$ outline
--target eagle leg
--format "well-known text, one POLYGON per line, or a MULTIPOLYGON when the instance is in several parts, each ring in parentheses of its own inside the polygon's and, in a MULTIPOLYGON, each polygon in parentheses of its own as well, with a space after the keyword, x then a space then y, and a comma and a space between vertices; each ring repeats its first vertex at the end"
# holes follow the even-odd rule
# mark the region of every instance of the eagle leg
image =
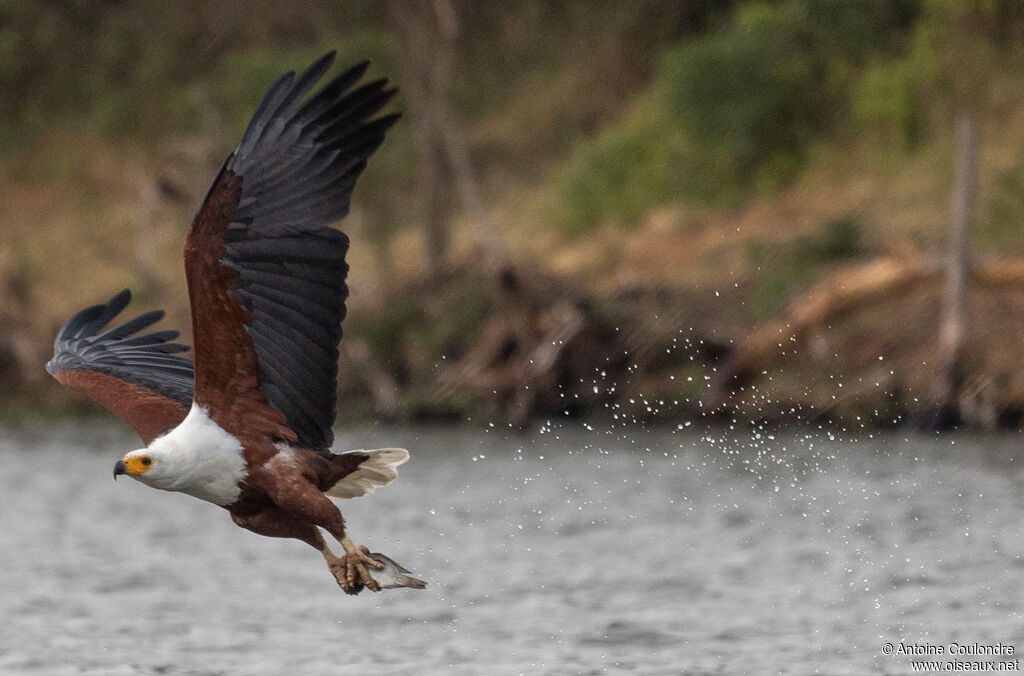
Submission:
POLYGON ((343 537, 341 542, 347 553, 340 557, 335 556, 326 546, 321 550, 329 569, 342 589, 348 594, 357 594, 365 587, 373 591, 380 591, 380 586, 370 575, 366 568, 367 564, 377 569, 384 568, 383 564, 372 558, 368 549, 364 546, 357 546, 347 537, 343 537))
POLYGON ((368 573, 367 566, 377 569, 384 569, 384 564, 373 559, 366 547, 358 547, 347 537, 344 520, 336 505, 320 490, 317 483, 311 480, 312 470, 307 474, 303 474, 303 466, 287 459, 275 465, 272 477, 250 476, 250 480, 262 482, 277 510, 293 520, 307 525, 323 528, 342 544, 346 553, 340 557, 334 555, 320 536, 315 539, 304 539, 320 551, 340 587, 348 594, 357 594, 365 587, 377 592, 382 588, 368 573))

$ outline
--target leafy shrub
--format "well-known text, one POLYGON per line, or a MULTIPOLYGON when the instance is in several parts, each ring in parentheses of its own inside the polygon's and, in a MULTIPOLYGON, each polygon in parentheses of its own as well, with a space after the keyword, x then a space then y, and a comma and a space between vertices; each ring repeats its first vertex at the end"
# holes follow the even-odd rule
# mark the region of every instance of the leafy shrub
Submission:
POLYGON ((778 3, 756 2, 739 6, 726 28, 705 32, 665 49, 657 79, 625 118, 577 150, 555 179, 556 222, 570 232, 583 232, 605 221, 628 222, 654 206, 675 199, 691 199, 717 206, 732 206, 752 192, 771 193, 791 180, 802 168, 811 145, 831 132, 837 121, 848 119, 849 94, 861 65, 873 55, 893 53, 900 46, 916 15, 916 0, 865 0, 855 3, 844 0, 793 0, 778 3))
POLYGON ((758 170, 771 169, 771 165, 791 166, 823 123, 828 105, 827 62, 814 48, 804 16, 763 4, 754 4, 741 9, 733 30, 713 34, 684 44, 666 54, 664 68, 668 114, 679 121, 687 136, 706 148, 718 147, 734 159, 737 175, 742 180, 752 179, 758 170))
POLYGON ((622 123, 605 131, 588 143, 578 148, 555 178, 553 185, 556 206, 552 218, 561 229, 571 234, 582 233, 605 221, 629 221, 637 217, 652 205, 667 201, 673 192, 674 164, 682 154, 678 132, 655 117, 653 106, 640 106, 622 123))
POLYGON ((870 64, 854 88, 852 106, 856 122, 861 126, 883 131, 907 149, 912 149, 922 141, 931 121, 942 134, 948 133, 950 119, 963 110, 984 111, 1005 96, 1002 85, 1006 79, 1016 79, 1024 62, 1019 36, 1024 28, 1024 6, 1018 0, 976 0, 968 2, 946 2, 942 0, 919 0, 914 20, 906 32, 904 49, 878 50, 870 56, 870 64))
POLYGON ((921 139, 923 122, 921 118, 919 72, 907 62, 879 62, 868 68, 858 82, 854 95, 853 112, 858 123, 888 135, 906 150, 913 149, 921 139))

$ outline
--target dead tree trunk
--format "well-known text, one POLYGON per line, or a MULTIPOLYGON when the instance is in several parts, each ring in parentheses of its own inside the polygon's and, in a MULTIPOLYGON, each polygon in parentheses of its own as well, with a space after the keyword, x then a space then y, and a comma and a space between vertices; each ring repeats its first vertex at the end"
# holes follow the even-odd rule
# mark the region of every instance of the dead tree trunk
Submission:
POLYGON ((939 328, 940 370, 941 382, 937 385, 940 416, 952 425, 962 422, 963 411, 959 401, 964 382, 964 346, 967 330, 965 313, 970 263, 968 244, 969 227, 977 183, 977 139, 974 125, 969 115, 962 115, 957 121, 956 131, 957 143, 956 175, 951 207, 949 247, 946 260, 946 275, 941 324, 939 328))
POLYGON ((424 234, 426 274, 428 278, 437 278, 448 264, 451 239, 450 233, 452 180, 443 141, 434 120, 434 110, 440 106, 435 99, 446 97, 449 82, 450 40, 453 29, 447 12, 439 12, 437 3, 412 2, 390 0, 384 5, 402 43, 397 49, 400 86, 409 111, 414 140, 418 150, 417 179, 420 201, 424 206, 424 234))
POLYGON ((423 157, 426 195, 424 202, 428 204, 426 237, 429 275, 435 276, 446 267, 450 250, 450 212, 447 208, 449 192, 454 191, 473 229, 477 247, 484 262, 496 268, 502 257, 502 249, 496 226, 485 207, 477 178, 472 166, 466 135, 449 103, 449 91, 454 71, 454 59, 460 27, 457 14, 451 0, 422 0, 418 2, 391 0, 385 5, 403 43, 400 51, 405 73, 403 88, 410 106, 417 143, 423 157))

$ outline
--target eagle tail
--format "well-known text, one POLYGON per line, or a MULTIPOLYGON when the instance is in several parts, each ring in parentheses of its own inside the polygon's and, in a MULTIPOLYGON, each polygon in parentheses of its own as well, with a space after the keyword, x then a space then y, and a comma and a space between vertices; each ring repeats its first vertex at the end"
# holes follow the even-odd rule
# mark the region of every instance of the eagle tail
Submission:
POLYGON ((397 467, 408 460, 409 454, 407 450, 398 448, 386 448, 366 451, 361 450, 351 452, 369 456, 357 466, 357 468, 343 477, 331 488, 324 493, 330 497, 346 499, 364 496, 373 492, 377 487, 386 485, 397 478, 397 467))

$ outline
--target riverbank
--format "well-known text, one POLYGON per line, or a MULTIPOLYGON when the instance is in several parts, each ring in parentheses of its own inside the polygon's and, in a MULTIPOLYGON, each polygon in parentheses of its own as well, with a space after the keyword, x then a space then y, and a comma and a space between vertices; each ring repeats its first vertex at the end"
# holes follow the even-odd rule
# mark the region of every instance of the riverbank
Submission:
POLYGON ((341 417, 406 421, 485 418, 517 426, 554 416, 680 424, 704 419, 842 426, 1017 427, 1024 398, 1024 369, 1019 364, 1024 278, 1024 82, 1014 28, 1022 18, 996 9, 923 7, 905 13, 883 4, 864 14, 786 2, 769 6, 725 3, 695 11, 670 2, 555 11, 540 2, 451 15, 462 24, 457 50, 431 18, 385 12, 304 14, 271 2, 263 13, 167 12, 110 5, 83 27, 65 7, 17 12, 26 48, 6 72, 14 92, 0 143, 0 413, 93 411, 43 372, 54 334, 71 313, 130 287, 133 314, 160 307, 188 342, 189 310, 181 263, 181 244, 195 209, 269 82, 286 68, 302 68, 326 50, 349 44, 343 63, 374 56, 373 77, 392 77, 401 92, 393 104, 403 115, 362 175, 342 229, 352 238, 349 309, 341 366, 341 417), (970 225, 964 343, 953 379, 939 354, 940 262, 947 252, 956 147, 953 120, 970 117, 977 128, 976 191, 970 225), (145 41, 127 25, 179 25, 145 41))
MULTIPOLYGON (((339 419, 349 422, 370 419, 404 422, 483 420, 520 427, 539 419, 580 418, 605 424, 764 423, 774 425, 826 425, 848 429, 936 425, 938 382, 934 366, 940 284, 930 283, 844 311, 797 334, 783 333, 742 380, 725 381, 738 346, 765 325, 729 331, 723 308, 741 304, 749 289, 737 285, 724 292, 625 284, 607 293, 594 293, 539 266, 503 264, 492 267, 464 264, 431 281, 409 280, 390 289, 375 307, 355 304, 346 321, 339 375, 339 419)), ((1013 288, 983 289, 972 296, 966 396, 986 428, 1017 427, 1024 398, 1024 370, 1015 356, 1016 318, 1024 314, 1024 290, 1013 288)), ((90 411, 92 405, 48 379, 42 369, 48 337, 8 328, 0 341, 7 408, 15 412, 69 413, 90 411)), ((777 326, 791 326, 784 314, 777 326)))

